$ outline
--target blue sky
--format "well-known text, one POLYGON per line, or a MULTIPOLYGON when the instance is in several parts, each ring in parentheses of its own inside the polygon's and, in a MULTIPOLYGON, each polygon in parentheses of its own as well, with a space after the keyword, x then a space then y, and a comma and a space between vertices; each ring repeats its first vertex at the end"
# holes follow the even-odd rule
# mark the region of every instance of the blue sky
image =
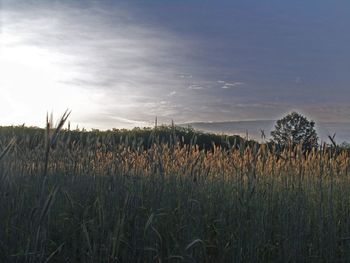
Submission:
POLYGON ((62 1, 35 1, 3 0, 0 13, 1 29, 0 69, 3 73, 0 83, 0 89, 4 95, 0 100, 0 110, 4 124, 26 123, 40 125, 47 111, 54 111, 57 115, 67 108, 73 109, 72 121, 80 126, 102 128, 142 126, 151 123, 157 115, 161 122, 179 122, 276 119, 290 110, 297 110, 318 121, 350 122, 349 86, 350 52, 350 2, 324 0, 312 1, 234 1, 219 0, 213 1, 185 0, 173 1, 156 0, 150 1, 62 1))

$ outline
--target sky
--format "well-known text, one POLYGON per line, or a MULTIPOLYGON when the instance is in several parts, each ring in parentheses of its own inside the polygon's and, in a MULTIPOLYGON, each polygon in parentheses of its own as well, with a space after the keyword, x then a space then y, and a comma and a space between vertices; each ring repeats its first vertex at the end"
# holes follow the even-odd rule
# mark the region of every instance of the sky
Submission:
POLYGON ((350 123, 350 47, 350 2, 343 0, 265 0, 142 0, 82 0, 78 1, 58 0, 0 0, 0 125, 21 124, 43 126, 47 112, 53 112, 57 118, 67 109, 72 109, 71 123, 81 127, 105 129, 152 125, 156 116, 160 122, 169 123, 173 119, 175 123, 241 120, 274 120, 295 109, 316 121, 350 123))

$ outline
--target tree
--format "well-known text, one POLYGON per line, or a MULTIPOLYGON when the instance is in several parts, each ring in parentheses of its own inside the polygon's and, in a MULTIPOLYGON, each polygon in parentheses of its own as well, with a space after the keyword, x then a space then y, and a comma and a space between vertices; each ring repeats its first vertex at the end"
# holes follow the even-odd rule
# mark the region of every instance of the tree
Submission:
POLYGON ((275 130, 270 133, 272 137, 274 142, 283 147, 292 146, 302 144, 304 150, 309 150, 313 148, 318 146, 318 137, 316 131, 314 127, 316 122, 307 120, 307 118, 300 114, 295 112, 292 112, 283 118, 277 121, 275 126, 275 130))

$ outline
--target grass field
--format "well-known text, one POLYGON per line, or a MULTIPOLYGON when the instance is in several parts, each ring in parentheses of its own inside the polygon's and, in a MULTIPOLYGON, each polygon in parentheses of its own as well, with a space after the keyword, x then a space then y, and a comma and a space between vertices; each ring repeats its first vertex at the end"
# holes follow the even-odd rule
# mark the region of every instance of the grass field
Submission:
POLYGON ((1 131, 0 143, 0 262, 350 262, 350 205, 349 152, 326 147, 304 154, 299 147, 278 153, 269 145, 244 145, 228 147, 214 146, 210 149, 200 148, 194 143, 186 143, 174 134, 169 135, 172 139, 167 142, 157 140, 157 132, 153 132, 146 148, 142 142, 125 138, 116 143, 110 134, 89 133, 64 131, 60 136, 49 125, 47 131, 11 128, 1 131))

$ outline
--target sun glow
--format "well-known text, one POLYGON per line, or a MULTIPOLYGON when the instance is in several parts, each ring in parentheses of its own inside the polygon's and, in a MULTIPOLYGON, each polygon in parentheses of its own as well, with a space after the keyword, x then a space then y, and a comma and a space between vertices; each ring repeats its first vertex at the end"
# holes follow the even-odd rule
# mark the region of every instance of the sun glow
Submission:
POLYGON ((0 54, 0 89, 1 93, 0 100, 0 104, 1 124, 6 124, 8 125, 25 123, 29 125, 35 125, 42 126, 46 111, 52 111, 58 114, 62 112, 67 108, 73 109, 78 109, 78 112, 93 107, 90 97, 86 90, 76 86, 69 86, 69 82, 77 77, 74 68, 74 61, 72 57, 45 48, 22 44, 17 44, 16 37, 10 35, 2 34, 0 54))

